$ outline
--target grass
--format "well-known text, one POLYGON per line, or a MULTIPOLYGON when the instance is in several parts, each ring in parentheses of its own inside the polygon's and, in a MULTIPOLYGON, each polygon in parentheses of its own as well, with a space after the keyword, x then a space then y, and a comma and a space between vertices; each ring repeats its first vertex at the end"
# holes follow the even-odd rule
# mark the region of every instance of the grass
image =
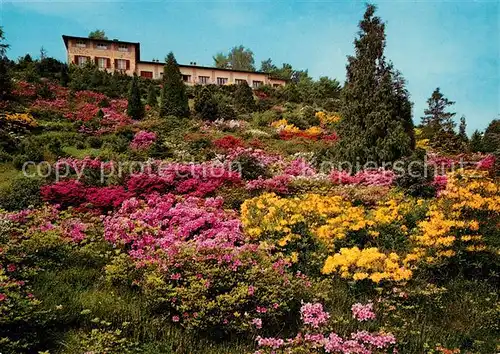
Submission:
POLYGON ((110 322, 109 329, 119 328, 124 322, 132 323, 125 331, 128 341, 140 343, 141 353, 206 353, 210 354, 229 353, 242 353, 252 351, 248 344, 236 338, 229 343, 218 343, 206 338, 193 335, 169 323, 169 319, 162 316, 151 313, 144 297, 139 293, 127 289, 111 288, 103 280, 103 273, 102 269, 79 265, 41 273, 33 282, 34 294, 41 300, 45 310, 58 311, 58 320, 57 327, 48 331, 51 335, 45 339, 42 350, 48 350, 52 353, 69 354, 83 352, 82 339, 94 328, 99 328, 98 321, 110 322))
POLYGON ((10 163, 1 163, 0 166, 0 189, 9 185, 13 179, 21 175, 22 175, 22 171, 20 171, 14 168, 14 166, 10 163))
POLYGON ((76 147, 72 146, 66 146, 62 148, 64 152, 72 157, 82 159, 87 156, 96 157, 99 155, 101 150, 92 148, 78 149, 76 147))

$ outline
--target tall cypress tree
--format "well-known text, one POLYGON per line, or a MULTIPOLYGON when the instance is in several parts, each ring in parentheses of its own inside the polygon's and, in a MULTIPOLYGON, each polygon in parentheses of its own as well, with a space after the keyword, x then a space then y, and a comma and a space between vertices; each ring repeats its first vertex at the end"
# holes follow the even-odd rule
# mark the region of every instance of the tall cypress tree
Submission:
POLYGON ((128 99, 127 115, 133 119, 138 120, 142 119, 144 116, 144 106, 141 101, 141 97, 139 85, 137 76, 135 73, 130 84, 128 99))
POLYGON ((151 108, 155 108, 158 106, 157 93, 156 87, 153 82, 151 82, 148 88, 147 103, 151 108))
POLYGON ((392 64, 387 62, 384 55, 385 41, 385 25, 379 17, 374 16, 376 7, 368 3, 363 19, 359 25, 360 31, 354 42, 355 50, 355 56, 348 56, 347 79, 341 97, 342 106, 341 111, 342 120, 340 121, 338 131, 340 136, 339 153, 341 159, 354 165, 372 162, 379 164, 383 162, 390 162, 410 154, 414 148, 415 144, 411 111, 412 104, 409 100, 409 95, 402 75, 394 69, 392 64))
POLYGON ((164 68, 163 82, 163 86, 161 94, 160 115, 163 116, 173 115, 179 117, 185 117, 189 116, 189 110, 188 99, 185 88, 179 68, 173 53, 171 52, 167 55, 166 64, 164 68))

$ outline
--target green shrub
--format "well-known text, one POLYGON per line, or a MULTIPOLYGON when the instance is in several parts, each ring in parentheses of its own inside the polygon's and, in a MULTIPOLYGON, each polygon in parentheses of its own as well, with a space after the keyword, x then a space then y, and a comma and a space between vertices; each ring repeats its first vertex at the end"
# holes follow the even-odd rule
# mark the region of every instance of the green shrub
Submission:
POLYGON ((0 150, 0 162, 11 162, 13 159, 12 155, 8 153, 3 150, 0 150))
POLYGON ((295 112, 286 112, 283 114, 283 118, 286 119, 289 124, 293 124, 294 125, 298 128, 303 130, 309 128, 310 126, 308 122, 302 115, 302 114, 295 112))
POLYGON ((15 155, 12 160, 13 166, 18 170, 22 170, 23 167, 25 162, 30 161, 27 155, 15 155))
POLYGON ((103 144, 103 140, 101 138, 94 136, 89 136, 88 138, 87 136, 86 142, 88 146, 88 147, 92 148, 97 149, 101 148, 103 144))
POLYGON ((39 178, 22 176, 14 179, 11 184, 0 190, 0 208, 7 210, 20 210, 32 206, 36 207, 41 204, 40 190, 43 180, 39 178))
POLYGON ((121 153, 127 151, 129 144, 129 140, 128 140, 124 137, 116 135, 111 135, 103 137, 102 142, 103 142, 102 147, 103 149, 107 149, 112 150, 112 151, 121 153))
POLYGON ((241 172, 242 178, 246 180, 252 180, 256 179, 260 176, 265 177, 269 176, 269 172, 267 168, 258 163, 256 159, 250 156, 245 155, 241 155, 232 162, 231 166, 232 170, 241 172))
POLYGON ((263 112, 262 113, 256 112, 252 114, 252 123, 257 126, 260 127, 265 127, 269 126, 272 122, 278 120, 279 118, 277 112, 276 112, 272 110, 268 110, 263 112))

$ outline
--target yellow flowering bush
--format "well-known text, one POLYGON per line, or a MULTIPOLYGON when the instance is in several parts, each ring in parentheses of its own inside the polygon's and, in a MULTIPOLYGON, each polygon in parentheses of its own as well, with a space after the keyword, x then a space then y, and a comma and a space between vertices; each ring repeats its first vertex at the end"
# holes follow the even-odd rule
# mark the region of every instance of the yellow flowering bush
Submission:
POLYGON ((2 120, 13 123, 17 123, 28 126, 32 127, 36 127, 37 126, 37 122, 36 121, 31 114, 27 113, 14 113, 10 114, 0 115, 0 120, 2 120))
POLYGON ((325 125, 338 123, 340 121, 341 117, 337 114, 328 114, 322 111, 320 111, 315 113, 316 118, 318 118, 322 126, 325 125))
POLYGON ((321 244, 322 259, 326 260, 322 266, 322 273, 327 274, 338 273, 341 277, 356 280, 368 279, 376 283, 387 280, 402 281, 410 279, 414 271, 422 265, 442 265, 458 256, 463 257, 470 253, 486 252, 493 255, 498 253, 497 241, 500 209, 499 186, 484 173, 479 171, 459 171, 449 175, 447 187, 438 198, 429 200, 415 199, 392 193, 372 206, 356 205, 342 196, 314 194, 310 193, 288 198, 279 197, 274 194, 264 194, 244 202, 241 209, 241 217, 244 230, 251 238, 271 244, 295 260, 305 257, 300 251, 300 244, 306 242, 321 244))
POLYGON ((330 274, 334 272, 338 272, 342 278, 347 278, 355 280, 360 280, 369 279, 378 284, 381 280, 391 280, 398 281, 409 280, 412 275, 412 271, 402 265, 399 255, 393 252, 387 254, 380 252, 377 248, 373 247, 362 249, 355 247, 350 248, 341 248, 340 252, 328 257, 322 270, 323 274, 330 274))

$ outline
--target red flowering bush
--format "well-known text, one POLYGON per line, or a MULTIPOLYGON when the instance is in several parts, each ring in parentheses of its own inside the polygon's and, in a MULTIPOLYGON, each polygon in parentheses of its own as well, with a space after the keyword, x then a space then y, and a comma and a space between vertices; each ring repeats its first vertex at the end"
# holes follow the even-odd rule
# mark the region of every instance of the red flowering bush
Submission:
POLYGON ((102 213, 111 210, 120 206, 123 201, 131 197, 131 193, 126 191, 122 186, 94 187, 86 186, 78 180, 71 179, 71 180, 57 182, 53 184, 44 186, 41 189, 42 200, 59 205, 64 208, 72 206, 82 209, 94 209, 102 213))
POLYGON ((214 140, 213 143, 216 148, 226 151, 234 148, 243 147, 245 145, 242 139, 232 136, 225 136, 225 137, 214 140))

